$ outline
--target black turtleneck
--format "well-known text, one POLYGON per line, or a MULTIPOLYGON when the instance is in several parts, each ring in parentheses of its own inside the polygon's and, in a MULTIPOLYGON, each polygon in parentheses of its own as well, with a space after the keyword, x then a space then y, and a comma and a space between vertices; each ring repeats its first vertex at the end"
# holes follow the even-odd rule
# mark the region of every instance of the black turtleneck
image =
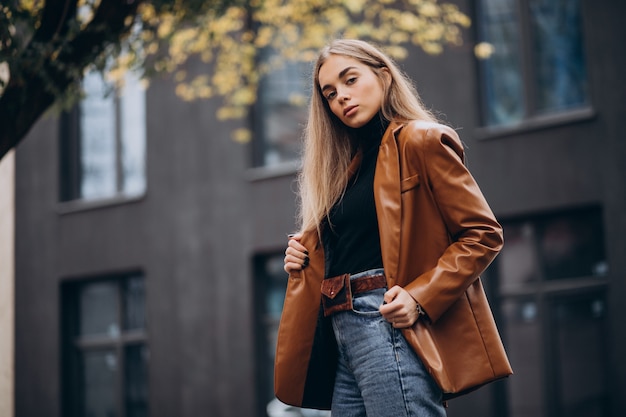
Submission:
POLYGON ((333 277, 347 272, 352 274, 375 268, 382 268, 382 260, 378 227, 374 197, 373 184, 378 152, 382 137, 389 123, 378 114, 363 127, 349 130, 353 141, 363 151, 363 158, 360 166, 354 175, 349 181, 343 196, 332 208, 330 214, 330 225, 327 220, 323 225, 322 238, 325 254, 325 278, 333 277))

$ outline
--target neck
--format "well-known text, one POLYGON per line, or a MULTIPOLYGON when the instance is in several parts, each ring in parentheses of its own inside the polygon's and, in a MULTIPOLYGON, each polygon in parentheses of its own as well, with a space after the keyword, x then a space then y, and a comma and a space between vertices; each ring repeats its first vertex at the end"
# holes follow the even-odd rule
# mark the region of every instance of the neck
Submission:
POLYGON ((360 128, 354 128, 350 129, 350 135, 354 142, 355 147, 360 147, 364 150, 367 150, 379 144, 385 131, 389 125, 389 121, 387 120, 379 113, 373 117, 370 121, 360 128))

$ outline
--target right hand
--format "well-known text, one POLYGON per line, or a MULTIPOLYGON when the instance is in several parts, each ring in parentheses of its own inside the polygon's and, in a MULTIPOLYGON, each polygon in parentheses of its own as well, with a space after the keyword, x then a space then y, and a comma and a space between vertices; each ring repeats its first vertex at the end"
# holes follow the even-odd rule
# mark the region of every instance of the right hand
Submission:
POLYGON ((285 250, 284 269, 289 275, 292 271, 298 271, 307 267, 309 263, 308 250, 299 242, 302 236, 302 232, 289 236, 288 248, 285 250))

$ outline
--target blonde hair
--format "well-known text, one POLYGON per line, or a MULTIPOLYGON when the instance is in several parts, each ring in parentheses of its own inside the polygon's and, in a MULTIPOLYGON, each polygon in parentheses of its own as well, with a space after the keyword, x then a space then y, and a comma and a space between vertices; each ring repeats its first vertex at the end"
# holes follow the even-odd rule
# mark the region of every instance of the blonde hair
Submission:
POLYGON ((368 66, 383 81, 384 97, 380 113, 387 120, 401 123, 416 120, 436 121, 434 115, 424 107, 415 88, 410 80, 389 57, 376 47, 364 41, 343 39, 334 41, 321 51, 313 70, 311 99, 308 120, 304 134, 304 148, 302 166, 298 179, 300 198, 298 218, 302 231, 317 229, 319 234, 321 222, 327 218, 332 207, 342 196, 348 180, 348 168, 353 155, 354 148, 345 125, 332 113, 319 85, 319 70, 331 55, 339 55, 352 58, 368 66), (383 73, 385 67, 391 76, 389 82, 384 82, 383 73))

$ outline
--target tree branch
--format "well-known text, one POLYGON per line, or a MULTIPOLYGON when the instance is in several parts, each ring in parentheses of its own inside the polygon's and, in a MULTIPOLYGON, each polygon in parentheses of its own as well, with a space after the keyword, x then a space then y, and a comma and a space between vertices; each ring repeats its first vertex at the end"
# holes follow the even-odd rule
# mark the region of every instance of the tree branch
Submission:
MULTIPOLYGON (((102 0, 91 22, 73 38, 66 42, 59 43, 59 48, 45 49, 46 55, 39 58, 37 68, 32 68, 32 58, 43 50, 35 38, 40 39, 47 36, 70 33, 64 29, 69 23, 68 19, 54 26, 53 22, 41 23, 46 32, 36 35, 18 59, 13 64, 10 69, 12 76, 0 99, 0 159, 13 147, 19 143, 39 117, 56 101, 57 97, 52 91, 63 92, 82 75, 86 67, 105 51, 108 46, 118 43, 129 30, 128 17, 134 17, 142 0, 102 0), (59 32, 51 31, 52 26, 61 28, 59 32)), ((63 13, 55 14, 51 12, 45 16, 55 16, 62 20, 68 18, 63 13)), ((63 0, 49 0, 58 6, 63 0)))
POLYGON ((52 40, 56 36, 62 36, 66 34, 68 30, 68 22, 75 17, 77 8, 77 0, 47 0, 43 9, 41 23, 33 38, 34 42, 44 42, 52 40))

